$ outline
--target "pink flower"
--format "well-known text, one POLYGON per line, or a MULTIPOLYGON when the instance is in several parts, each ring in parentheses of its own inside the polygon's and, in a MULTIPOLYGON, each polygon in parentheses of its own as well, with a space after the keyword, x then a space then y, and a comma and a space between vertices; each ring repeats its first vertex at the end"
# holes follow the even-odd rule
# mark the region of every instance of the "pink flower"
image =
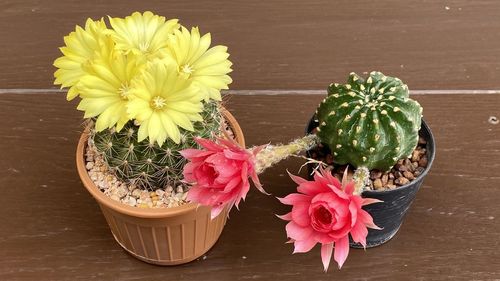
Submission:
POLYGON ((366 248, 366 237, 368 233, 367 227, 380 230, 374 223, 370 214, 363 210, 362 206, 382 201, 376 199, 364 198, 358 195, 354 195, 354 181, 343 185, 329 172, 322 171, 315 173, 313 182, 290 174, 291 178, 298 184, 298 193, 293 193, 279 200, 284 204, 293 206, 291 212, 279 217, 290 222, 286 226, 287 235, 294 243, 294 253, 302 253, 310 251, 317 243, 321 243, 321 255, 325 272, 328 269, 332 254, 334 252, 334 258, 340 269, 349 254, 349 233, 355 242, 361 243, 366 248))
POLYGON ((251 151, 242 148, 235 143, 224 139, 219 139, 215 142, 205 139, 199 138, 195 141, 204 149, 186 149, 181 151, 180 154, 190 161, 184 167, 183 175, 185 180, 193 185, 189 190, 187 200, 212 207, 211 214, 212 219, 219 215, 223 209, 227 207, 232 208, 235 204, 237 208, 241 200, 244 199, 249 190, 250 184, 248 178, 250 177, 256 186, 260 191, 265 193, 260 183, 255 170, 255 156, 261 148, 256 148, 251 151))

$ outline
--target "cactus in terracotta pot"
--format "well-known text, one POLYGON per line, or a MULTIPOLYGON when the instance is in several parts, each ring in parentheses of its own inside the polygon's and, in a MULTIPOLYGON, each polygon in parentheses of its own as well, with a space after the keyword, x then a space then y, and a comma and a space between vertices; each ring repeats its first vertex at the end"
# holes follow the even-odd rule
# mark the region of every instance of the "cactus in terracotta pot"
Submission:
POLYGON ((199 137, 212 139, 221 135, 224 123, 221 113, 221 89, 227 89, 232 80, 228 75, 232 70, 226 46, 210 46, 211 34, 201 35, 196 26, 190 30, 180 25, 177 19, 168 20, 151 12, 135 13, 124 18, 109 18, 109 25, 104 19, 96 20, 88 19, 84 28, 77 26, 76 30, 65 37, 66 46, 61 48, 63 56, 55 60, 54 64, 58 69, 55 73, 55 84, 69 88, 67 99, 81 98, 77 108, 84 112, 84 118, 89 119, 89 144, 103 159, 108 169, 122 182, 150 191, 170 185, 177 187, 183 180, 182 169, 186 161, 180 154, 180 150, 199 147, 194 138, 199 137))

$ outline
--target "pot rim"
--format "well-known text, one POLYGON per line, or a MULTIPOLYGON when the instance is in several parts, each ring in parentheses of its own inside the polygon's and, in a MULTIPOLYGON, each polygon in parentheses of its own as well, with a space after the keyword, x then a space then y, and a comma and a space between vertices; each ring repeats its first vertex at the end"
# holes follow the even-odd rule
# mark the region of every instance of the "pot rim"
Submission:
MULTIPOLYGON (((394 189, 386 190, 366 190, 361 193, 361 195, 372 195, 389 194, 394 192, 398 192, 406 189, 410 187, 416 183, 422 180, 426 176, 430 169, 434 161, 435 155, 436 154, 435 139, 433 134, 430 128, 427 124, 423 118, 421 120, 421 129, 419 130, 423 130, 429 136, 426 139, 428 143, 427 144, 431 148, 427 150, 428 154, 428 163, 424 171, 418 176, 414 179, 408 183, 402 186, 398 187, 394 189)), ((314 119, 314 115, 310 120, 309 124, 306 128, 306 134, 309 134, 309 125, 314 119)))
MULTIPOLYGON (((126 215, 143 218, 161 218, 177 216, 183 214, 196 210, 200 205, 191 202, 178 207, 166 208, 145 208, 133 207, 114 200, 104 194, 94 183, 89 176, 86 167, 84 155, 84 151, 88 137, 88 132, 83 132, 79 140, 76 152, 76 164, 78 173, 84 186, 100 205, 103 205, 115 211, 126 215)), ((236 141, 243 147, 245 147, 244 135, 239 124, 232 114, 222 106, 221 108, 221 112, 225 119, 229 124, 234 133, 236 141)))

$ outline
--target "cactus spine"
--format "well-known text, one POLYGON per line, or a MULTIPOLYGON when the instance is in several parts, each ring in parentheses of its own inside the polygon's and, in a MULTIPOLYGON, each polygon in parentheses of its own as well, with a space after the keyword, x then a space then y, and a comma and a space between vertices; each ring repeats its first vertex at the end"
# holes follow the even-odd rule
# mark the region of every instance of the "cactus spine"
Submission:
POLYGON ((409 98, 408 87, 398 78, 390 77, 378 72, 371 72, 366 81, 353 72, 349 76, 347 84, 341 85, 335 83, 329 86, 327 96, 318 107, 317 116, 320 125, 317 129, 317 133, 322 142, 328 145, 333 152, 335 162, 339 164, 350 164, 356 167, 365 167, 369 169, 378 169, 384 171, 391 169, 398 160, 410 155, 418 142, 418 134, 421 124, 422 108, 419 103, 409 98))
POLYGON ((182 173, 186 160, 180 155, 179 151, 188 148, 194 148, 199 147, 194 140, 194 137, 211 138, 220 133, 222 121, 221 113, 216 102, 210 102, 205 104, 204 112, 202 113, 203 121, 194 123, 194 132, 187 131, 183 130, 180 143, 178 145, 169 139, 160 147, 156 142, 151 144, 148 139, 138 142, 137 134, 138 128, 131 120, 126 124, 123 129, 118 132, 113 129, 110 129, 99 132, 91 131, 90 137, 95 149, 102 155, 109 168, 120 180, 143 189, 154 190, 165 187, 168 184, 173 186, 177 186, 183 178, 182 173))

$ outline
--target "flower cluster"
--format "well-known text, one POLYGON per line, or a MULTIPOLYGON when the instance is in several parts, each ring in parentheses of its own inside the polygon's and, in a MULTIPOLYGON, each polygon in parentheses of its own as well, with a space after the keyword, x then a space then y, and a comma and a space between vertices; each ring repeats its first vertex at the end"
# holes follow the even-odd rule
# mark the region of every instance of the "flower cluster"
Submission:
POLYGON ((84 112, 84 118, 96 118, 95 130, 99 131, 115 127, 119 132, 127 122, 133 120, 139 127, 138 142, 148 138, 151 143, 157 142, 161 146, 168 138, 179 144, 181 138, 180 129, 193 131, 193 122, 202 120, 200 113, 203 109, 203 102, 210 100, 221 100, 220 90, 227 89, 232 80, 228 75, 232 70, 226 46, 211 46, 211 34, 201 35, 198 28, 187 29, 179 24, 177 19, 168 20, 151 12, 135 13, 124 18, 109 18, 109 28, 104 19, 96 20, 88 19, 84 28, 77 26, 75 31, 64 38, 65 46, 60 49, 63 55, 55 60, 53 65, 57 67, 54 84, 68 88, 67 99, 82 98, 77 108, 84 112))
MULTIPOLYGON (((355 181, 348 182, 345 171, 342 183, 328 171, 322 169, 315 173, 313 182, 290 174, 293 181, 298 184, 298 193, 293 193, 279 200, 284 204, 293 206, 291 212, 279 217, 289 222, 286 226, 287 235, 295 245, 294 253, 302 253, 310 251, 317 243, 321 244, 321 255, 325 272, 328 269, 332 254, 340 267, 344 264, 349 252, 349 236, 356 242, 366 247, 367 228, 380 229, 374 223, 370 214, 361 208, 366 205, 381 202, 377 199, 363 198, 356 193, 355 181)), ((240 147, 235 143, 228 140, 219 139, 215 142, 204 139, 196 139, 203 149, 187 149, 180 152, 190 162, 184 166, 184 177, 186 181, 192 184, 188 197, 190 201, 212 207, 212 219, 220 214, 224 208, 230 209, 234 206, 238 207, 239 202, 246 197, 250 186, 249 177, 261 192, 265 193, 257 176, 267 168, 289 156, 311 148, 317 141, 316 135, 308 135, 289 144, 275 146, 269 145, 246 149, 240 147)))

